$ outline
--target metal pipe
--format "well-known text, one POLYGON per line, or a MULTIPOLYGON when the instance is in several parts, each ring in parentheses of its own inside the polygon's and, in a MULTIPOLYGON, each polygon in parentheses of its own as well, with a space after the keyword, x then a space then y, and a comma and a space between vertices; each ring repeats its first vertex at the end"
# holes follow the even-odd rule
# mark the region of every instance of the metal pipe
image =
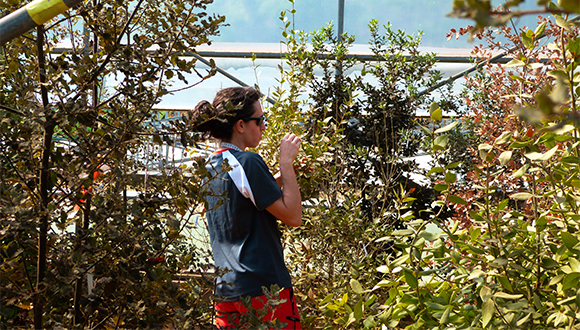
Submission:
POLYGON ((1 18, 0 19, 0 46, 13 39, 42 24, 56 16, 63 13, 70 8, 79 3, 83 0, 36 0, 1 18))
POLYGON ((342 35, 344 31, 344 13, 345 1, 343 0, 338 0, 338 16, 337 35, 342 41, 342 35))
MULTIPOLYGON (((343 0, 338 0, 338 17, 337 22, 338 20, 337 29, 337 37, 339 41, 340 44, 342 44, 342 36, 344 32, 344 9, 345 1, 343 0)), ((343 71, 342 66, 342 62, 339 61, 336 66, 335 75, 337 79, 342 75, 343 71)))
MULTIPOLYGON (((212 58, 251 58, 255 55, 257 59, 283 59, 287 53, 282 51, 257 51, 259 52, 246 51, 228 50, 220 51, 199 50, 195 52, 174 52, 182 56, 188 57, 197 56, 212 58)), ((455 56, 451 55, 435 55, 435 61, 442 63, 473 63, 473 57, 462 55, 455 56)), ((358 61, 362 62, 377 61, 382 61, 373 54, 360 53, 358 54, 349 54, 345 55, 345 58, 350 59, 354 58, 358 61)), ((60 54, 66 51, 68 52, 72 49, 69 47, 54 47, 51 52, 53 54, 60 54)), ((334 60, 336 58, 331 54, 317 54, 317 58, 334 60)), ((403 55, 404 58, 411 59, 415 57, 409 55, 403 55)), ((510 59, 498 60, 498 62, 503 62, 507 63, 510 59)), ((148 52, 153 53, 156 51, 154 50, 148 50, 148 52)))

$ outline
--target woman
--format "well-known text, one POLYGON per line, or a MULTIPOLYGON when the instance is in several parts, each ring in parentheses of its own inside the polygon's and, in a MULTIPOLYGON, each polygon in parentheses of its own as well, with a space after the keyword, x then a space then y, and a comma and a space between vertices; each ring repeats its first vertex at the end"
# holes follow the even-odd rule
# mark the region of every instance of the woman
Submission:
POLYGON ((288 134, 281 140, 279 158, 279 177, 275 180, 261 156, 244 150, 257 147, 265 129, 265 117, 259 100, 262 95, 256 89, 248 87, 236 87, 219 90, 212 104, 204 100, 196 106, 193 116, 202 124, 197 125, 198 130, 220 141, 220 147, 209 159, 208 170, 217 176, 209 182, 210 194, 207 198, 208 206, 206 214, 214 259, 217 266, 227 272, 217 280, 216 294, 223 298, 223 302, 216 304, 216 323, 220 329, 236 328, 242 315, 247 312, 240 299, 251 296, 253 309, 260 310, 266 300, 263 289, 275 284, 283 290, 279 296, 286 301, 267 314, 263 321, 286 323, 285 329, 300 329, 299 316, 292 290, 290 275, 284 263, 283 251, 277 219, 290 226, 299 227, 302 221, 301 198, 293 166, 293 162, 299 150, 300 140, 295 134, 288 134))

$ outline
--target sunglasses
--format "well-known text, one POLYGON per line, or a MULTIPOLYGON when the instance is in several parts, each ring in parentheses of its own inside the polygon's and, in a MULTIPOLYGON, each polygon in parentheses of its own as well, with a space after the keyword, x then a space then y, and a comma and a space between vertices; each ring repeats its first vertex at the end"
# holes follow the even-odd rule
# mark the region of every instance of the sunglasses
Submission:
POLYGON ((242 118, 242 120, 247 122, 248 121, 252 120, 256 120, 257 125, 260 126, 267 121, 267 117, 264 115, 263 115, 259 117, 252 117, 242 118))

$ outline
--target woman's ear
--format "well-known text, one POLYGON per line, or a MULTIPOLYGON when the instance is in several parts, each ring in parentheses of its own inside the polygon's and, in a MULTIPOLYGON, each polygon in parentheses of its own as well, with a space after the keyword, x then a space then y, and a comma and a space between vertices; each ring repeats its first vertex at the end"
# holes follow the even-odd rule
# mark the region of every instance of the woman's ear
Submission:
POLYGON ((241 134, 244 133, 245 129, 245 122, 241 119, 237 121, 234 126, 234 130, 241 134))

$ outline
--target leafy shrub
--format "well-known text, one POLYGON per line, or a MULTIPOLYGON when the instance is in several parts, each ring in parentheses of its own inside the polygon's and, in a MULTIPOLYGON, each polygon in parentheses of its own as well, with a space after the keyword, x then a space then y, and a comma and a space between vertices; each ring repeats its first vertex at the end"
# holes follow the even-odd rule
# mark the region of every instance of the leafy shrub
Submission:
MULTIPOLYGON (((174 325, 178 327, 207 326, 212 316, 211 291, 213 280, 199 275, 180 280, 176 275, 188 269, 203 274, 211 265, 206 251, 186 246, 186 229, 193 227, 202 205, 202 182, 207 175, 202 159, 188 170, 170 166, 155 176, 151 164, 161 157, 158 145, 164 140, 174 144, 179 140, 185 144, 194 141, 185 124, 163 128, 152 108, 169 89, 167 78, 185 79, 182 73, 194 71, 195 60, 184 60, 177 55, 209 40, 223 22, 223 17, 211 17, 203 12, 209 1, 164 2, 144 1, 125 3, 116 1, 94 1, 71 9, 63 21, 41 27, 1 46, 0 143, 2 151, 0 158, 0 264, 1 300, 0 327, 71 328, 142 328, 174 325), (72 51, 49 56, 47 52, 63 39, 72 41, 72 51), (104 90, 104 79, 116 79, 116 89, 104 90), (77 23, 86 27, 86 36, 73 29, 77 23), (151 46, 159 46, 157 52, 148 53, 151 46)), ((11 12, 24 5, 22 1, 2 2, 2 13, 11 12)))
MULTIPOLYGON (((457 163, 440 164, 430 171, 438 181, 435 188, 441 192, 440 200, 435 204, 452 206, 458 211, 453 219, 434 212, 428 222, 408 214, 407 228, 394 232, 384 239, 395 240, 401 252, 378 270, 385 273, 384 279, 376 284, 375 290, 388 290, 389 294, 381 320, 390 327, 429 329, 452 327, 462 329, 535 329, 558 328, 573 329, 579 326, 579 229, 578 200, 579 129, 577 99, 578 44, 577 29, 558 14, 554 19, 560 27, 553 44, 549 46, 550 64, 537 64, 538 37, 547 32, 544 27, 556 28, 544 20, 535 31, 523 30, 521 36, 526 52, 521 52, 506 66, 520 69, 508 72, 498 67, 493 77, 477 76, 478 82, 488 78, 489 85, 469 85, 477 97, 474 128, 482 132, 475 140, 473 155, 478 158, 464 177, 456 174, 457 163), (435 224, 441 231, 426 230, 428 224, 435 224), (496 88, 501 85, 515 88, 496 88)), ((435 154, 447 147, 449 127, 441 127, 427 135, 435 154)), ((435 123, 439 122, 438 107, 435 103, 430 116, 435 123)), ((470 5, 456 3, 458 12, 469 11, 470 5)), ((407 209, 412 200, 401 198, 401 210, 407 209)), ((485 11, 474 6, 473 11, 485 11)))
MULTIPOLYGON (((416 191, 418 207, 429 205, 434 199, 434 192, 413 182, 407 177, 416 165, 408 156, 414 155, 420 146, 413 119, 416 110, 428 106, 429 96, 419 97, 418 92, 437 82, 440 76, 434 69, 434 54, 419 54, 420 36, 411 36, 374 21, 369 24, 372 35, 371 47, 377 61, 364 64, 360 75, 350 74, 358 60, 348 52, 355 39, 352 35, 335 36, 331 24, 311 33, 294 30, 284 11, 280 18, 284 25, 283 42, 288 51, 284 64, 280 66, 280 87, 271 94, 278 101, 270 110, 268 128, 261 152, 274 169, 277 155, 277 141, 289 130, 302 136, 302 152, 298 158, 296 168, 305 206, 303 227, 286 231, 285 242, 297 295, 302 307, 302 324, 304 328, 330 329, 355 326, 361 319, 363 309, 377 314, 384 299, 357 289, 380 280, 376 270, 396 249, 391 242, 377 240, 402 225, 401 219, 393 205, 394 191, 402 186, 416 191)), ((374 324, 372 317, 366 324, 374 324)))

